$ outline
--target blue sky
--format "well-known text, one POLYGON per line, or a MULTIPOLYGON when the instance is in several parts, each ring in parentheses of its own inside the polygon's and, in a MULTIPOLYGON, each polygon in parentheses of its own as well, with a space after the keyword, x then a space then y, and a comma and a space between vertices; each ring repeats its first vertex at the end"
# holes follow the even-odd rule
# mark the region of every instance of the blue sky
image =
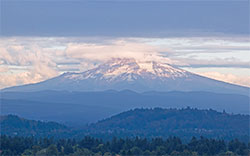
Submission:
POLYGON ((38 0, 1 0, 0 75, 0 88, 15 85, 38 82, 52 77, 68 71, 80 72, 91 68, 105 61, 111 57, 125 57, 129 56, 138 59, 154 59, 175 65, 181 68, 206 76, 229 82, 247 86, 250 86, 250 53, 249 24, 249 2, 245 0, 234 1, 204 0, 153 1, 148 0, 144 1, 140 0, 132 1, 125 0, 109 1, 100 0, 96 1, 78 0, 68 1, 70 0, 46 0, 42 1, 38 0))
POLYGON ((179 35, 180 36, 187 35, 191 36, 204 35, 212 35, 215 33, 243 35, 249 34, 249 4, 247 0, 196 0, 145 0, 96 0, 42 0, 1 0, 2 16, 2 35, 13 36, 17 35, 26 36, 94 36, 139 37, 166 37, 179 35))

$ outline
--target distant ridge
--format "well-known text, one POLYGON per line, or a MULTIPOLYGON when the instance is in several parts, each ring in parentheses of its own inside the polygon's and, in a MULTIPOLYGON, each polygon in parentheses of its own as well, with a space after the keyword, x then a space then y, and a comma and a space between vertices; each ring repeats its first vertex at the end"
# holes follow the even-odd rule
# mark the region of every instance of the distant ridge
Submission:
POLYGON ((153 61, 138 61, 134 59, 126 58, 116 58, 102 64, 95 68, 81 73, 65 73, 57 77, 38 83, 19 86, 12 87, 1 90, 3 92, 10 91, 25 92, 23 91, 29 92, 47 90, 56 90, 60 91, 64 90, 71 91, 93 91, 118 90, 123 90, 127 89, 138 92, 155 91, 204 91, 220 93, 227 93, 240 94, 249 96, 249 92, 250 88, 227 83, 220 81, 215 80, 198 75, 175 67, 169 64, 155 62, 153 61))
POLYGON ((1 103, 1 114, 16 114, 26 118, 54 121, 65 123, 77 123, 75 124, 89 123, 106 118, 124 111, 136 108, 152 108, 156 107, 167 108, 184 108, 188 106, 200 109, 211 109, 219 111, 224 111, 231 113, 249 114, 249 97, 247 96, 235 94, 222 94, 207 92, 181 92, 177 91, 171 92, 157 92, 155 91, 140 93, 129 90, 116 91, 112 90, 106 91, 79 92, 73 91, 49 91, 27 92, 3 92, 0 99, 1 103))

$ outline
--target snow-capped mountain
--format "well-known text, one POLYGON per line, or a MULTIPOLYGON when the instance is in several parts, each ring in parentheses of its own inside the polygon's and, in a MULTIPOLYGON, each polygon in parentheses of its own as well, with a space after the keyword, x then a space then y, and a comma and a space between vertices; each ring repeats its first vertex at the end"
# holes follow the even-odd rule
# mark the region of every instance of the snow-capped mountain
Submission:
POLYGON ((93 69, 80 73, 65 73, 57 77, 38 83, 26 85, 7 88, 2 91, 29 91, 52 90, 84 91, 89 91, 118 90, 123 90, 127 89, 139 92, 154 91, 207 91, 223 93, 234 93, 248 95, 249 93, 249 88, 231 84, 215 80, 194 74, 184 70, 180 69, 168 64, 165 64, 152 61, 138 61, 134 59, 126 58, 116 58, 104 63, 93 69))
POLYGON ((126 59, 121 59, 117 58, 119 59, 113 59, 91 70, 89 70, 85 72, 76 74, 77 73, 71 73, 65 74, 65 78, 77 81, 81 80, 90 79, 88 78, 99 80, 104 80, 108 82, 112 82, 117 81, 115 82, 124 81, 135 81, 138 79, 155 79, 159 78, 163 80, 163 82, 166 78, 169 79, 174 79, 182 77, 188 77, 188 72, 184 70, 176 68, 173 67, 167 64, 162 64, 152 61, 137 61, 134 59, 124 58, 126 59))

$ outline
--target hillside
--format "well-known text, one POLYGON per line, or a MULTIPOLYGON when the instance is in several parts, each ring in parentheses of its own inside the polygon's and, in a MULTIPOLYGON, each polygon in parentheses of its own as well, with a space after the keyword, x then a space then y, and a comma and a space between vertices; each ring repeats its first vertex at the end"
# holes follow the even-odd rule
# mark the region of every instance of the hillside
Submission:
POLYGON ((250 115, 236 115, 218 112, 213 110, 200 110, 187 108, 185 109, 166 109, 156 108, 154 109, 136 109, 121 113, 110 118, 102 120, 95 124, 89 125, 88 130, 89 134, 95 135, 132 136, 145 136, 143 137, 157 136, 166 137, 170 135, 177 136, 184 138, 190 136, 199 136, 228 138, 232 137, 247 138, 249 137, 249 123, 250 115))
POLYGON ((9 115, 5 116, 0 116, 0 123, 1 135, 6 134, 4 135, 9 135, 14 136, 12 135, 25 136, 50 136, 57 136, 59 132, 60 133, 65 132, 67 131, 67 127, 63 125, 59 124, 55 122, 45 122, 32 120, 28 120, 23 118, 21 118, 15 115, 9 115))
POLYGON ((184 109, 169 109, 155 108, 153 109, 136 109, 124 112, 98 122, 86 125, 82 124, 82 127, 74 128, 75 129, 53 122, 46 122, 24 119, 14 115, 2 116, 0 120, 1 130, 1 135, 5 134, 12 136, 28 136, 43 137, 52 136, 55 138, 82 138, 87 135, 105 139, 109 139, 114 136, 119 137, 132 137, 137 136, 149 138, 158 137, 166 138, 170 136, 178 136, 185 140, 189 140, 194 136, 198 137, 202 136, 210 138, 219 138, 227 140, 235 138, 248 142, 249 134, 249 123, 250 115, 234 115, 223 112, 219 112, 212 110, 201 110, 188 108, 184 109))

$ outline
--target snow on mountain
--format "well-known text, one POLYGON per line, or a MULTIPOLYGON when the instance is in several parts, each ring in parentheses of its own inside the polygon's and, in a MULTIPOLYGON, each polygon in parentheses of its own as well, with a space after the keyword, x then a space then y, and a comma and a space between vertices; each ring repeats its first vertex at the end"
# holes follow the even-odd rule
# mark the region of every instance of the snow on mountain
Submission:
POLYGON ((28 91, 53 90, 83 91, 92 91, 115 90, 123 90, 127 89, 139 92, 154 91, 205 91, 223 93, 233 93, 240 94, 249 95, 249 88, 231 84, 220 81, 215 80, 194 74, 190 72, 175 67, 169 64, 166 64, 153 61, 139 61, 134 59, 128 58, 115 58, 93 69, 80 73, 65 73, 57 77, 38 83, 20 86, 17 86, 4 89, 1 91, 28 91))
POLYGON ((113 59, 91 70, 81 73, 70 73, 66 75, 65 74, 65 78, 75 80, 82 80, 90 78, 93 78, 104 79, 108 81, 112 81, 117 79, 122 80, 132 81, 137 79, 139 76, 143 78, 153 79, 160 78, 167 78, 174 79, 180 77, 188 77, 189 73, 186 71, 181 69, 175 68, 167 64, 158 63, 153 61, 137 61, 134 59, 127 58, 123 59, 117 58, 118 59, 113 59))

